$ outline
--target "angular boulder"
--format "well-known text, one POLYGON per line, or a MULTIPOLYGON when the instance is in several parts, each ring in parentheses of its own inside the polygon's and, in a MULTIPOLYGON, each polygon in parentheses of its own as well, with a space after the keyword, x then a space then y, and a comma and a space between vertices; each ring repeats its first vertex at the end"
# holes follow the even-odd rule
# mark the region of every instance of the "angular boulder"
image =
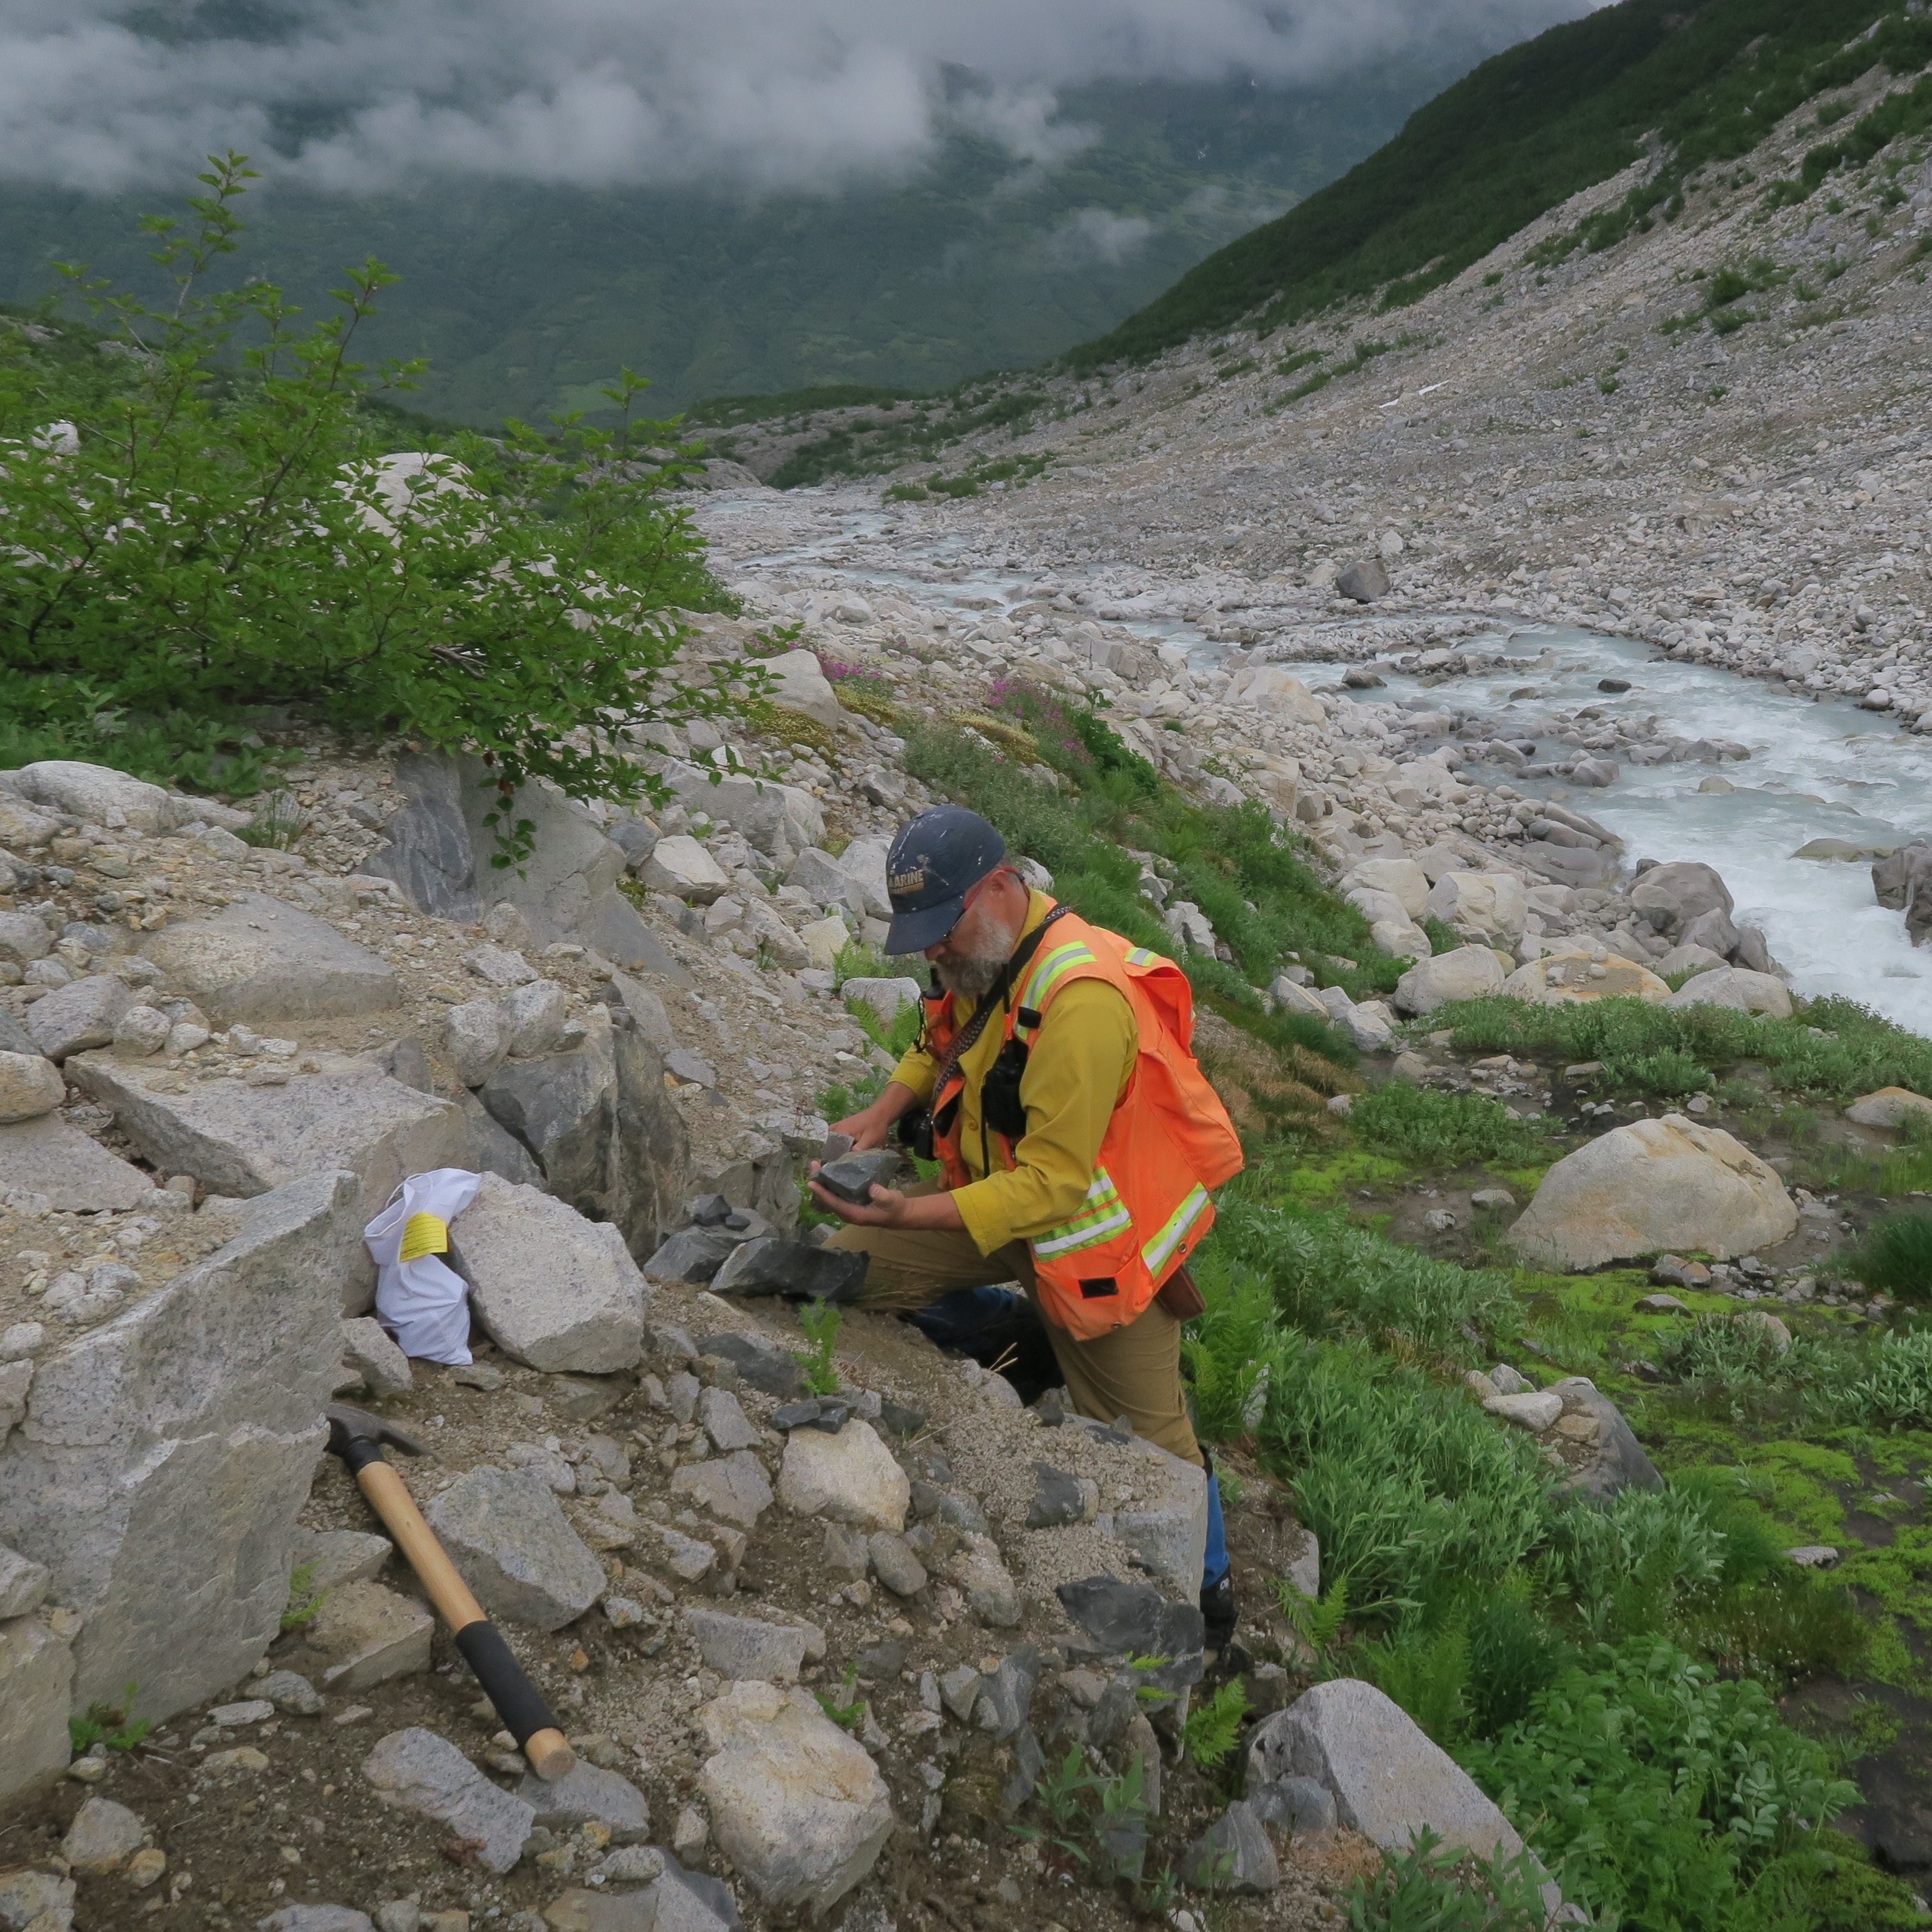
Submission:
POLYGON ((1714 910, 1728 916, 1735 910, 1733 898, 1715 868, 1699 862, 1675 862, 1651 867, 1641 874, 1630 890, 1630 899, 1638 917, 1656 931, 1675 938, 1692 921, 1714 910))
POLYGON ((77 761, 46 760, 27 764, 10 776, 20 796, 54 812, 69 814, 99 826, 122 826, 146 835, 166 830, 194 815, 190 802, 176 799, 161 788, 116 770, 77 761), (178 817, 184 806, 190 807, 186 814, 178 817))
POLYGON ((1932 1122, 1932 1100, 1904 1088, 1889 1086, 1862 1096, 1844 1109, 1846 1118, 1856 1124, 1878 1128, 1895 1129, 1910 1120, 1932 1122))
POLYGON ((1553 1383, 1545 1393, 1561 1398, 1564 1420, 1557 1427, 1565 1433, 1564 1448, 1575 1445, 1575 1458, 1566 1453, 1565 1461, 1571 1463, 1570 1486, 1597 1501, 1606 1501, 1625 1488, 1661 1490, 1664 1482, 1614 1402, 1585 1377, 1571 1377, 1553 1383))
POLYGON ((95 974, 75 980, 50 992, 27 1010, 25 1027, 38 1051, 51 1060, 64 1061, 71 1054, 110 1043, 118 1022, 134 1002, 132 994, 122 980, 108 974, 95 974))
POLYGON ((1798 1214, 1778 1174, 1729 1134, 1672 1113, 1616 1128, 1563 1158, 1547 1172, 1529 1206, 1510 1227, 1505 1238, 1526 1260, 1558 1270, 1583 1270, 1664 1250, 1699 1250, 1724 1258, 1777 1244, 1796 1232, 1798 1214))
POLYGON ((818 656, 809 650, 798 649, 758 660, 752 668, 770 678, 770 701, 784 709, 800 712, 829 725, 839 723, 844 715, 818 656))
POLYGON ((89 1212, 134 1210, 153 1203, 156 1191, 152 1177, 107 1150, 80 1129, 52 1114, 0 1126, 0 1190, 44 1195, 55 1212, 89 1212))
POLYGON ((1261 664, 1244 667, 1236 671, 1221 702, 1294 722, 1318 724, 1326 724, 1327 709, 1302 681, 1276 665, 1261 664))
POLYGON ((546 1190, 595 1220, 615 1226, 634 1254, 649 1255, 690 1190, 688 1140, 682 1118, 664 1088, 663 1060, 628 1017, 600 1005, 590 1010, 583 1042, 568 1050, 503 1064, 477 1090, 477 1097, 491 1117, 534 1160, 546 1190))
POLYGON ((1512 948, 1522 937, 1528 908, 1522 884, 1509 874, 1459 871, 1445 873, 1430 887, 1426 903, 1426 914, 1448 924, 1464 936, 1484 944, 1512 948))
POLYGON ((520 1858, 534 1823, 533 1807, 492 1783, 451 1742, 424 1728, 410 1727, 382 1737, 364 1761, 362 1770, 382 1802, 427 1815, 472 1846, 476 1862, 494 1874, 508 1872, 520 1858))
POLYGON ((604 1594, 608 1580, 602 1566, 565 1517, 555 1496, 537 1474, 528 1469, 505 1470, 482 1465, 457 1479, 434 1498, 424 1513, 465 1580, 492 1616, 551 1631, 580 1616, 604 1594))
POLYGON ((1380 555, 1372 555, 1348 564, 1336 575, 1334 585, 1337 596, 1364 604, 1375 602, 1388 595, 1393 586, 1387 568, 1380 555))
POLYGON ((518 1186, 486 1173, 473 1202, 451 1226, 451 1263, 469 1283, 476 1313, 490 1337, 515 1359, 544 1371, 602 1374, 633 1367, 640 1360, 650 1292, 616 1227, 590 1222, 571 1206, 533 1187, 518 1186))
POLYGON ((1661 1003, 1668 1009, 1678 1010, 1697 1005, 1710 1005, 1778 1018, 1790 1018, 1793 1010, 1790 993, 1783 982, 1773 974, 1734 968, 1724 968, 1700 973, 1661 1003))
POLYGON ((806 1658, 824 1654, 826 1638, 818 1628, 778 1624, 763 1620, 693 1607, 683 1612, 706 1664, 728 1679, 795 1683, 806 1658))
POLYGON ((734 772, 719 778, 716 769, 667 760, 661 774, 688 812, 705 813, 713 822, 736 830, 752 847, 782 863, 806 847, 822 846, 826 832, 823 808, 812 795, 800 788, 734 772))
POLYGON ((778 1500, 796 1514, 821 1516, 868 1531, 902 1531, 910 1499, 910 1480, 869 1424, 855 1418, 835 1435, 809 1429, 795 1430, 788 1437, 778 1484, 778 1500))
POLYGON ((1671 997, 1670 985, 1654 971, 1618 955, 1606 953, 1600 961, 1594 958, 1594 949, 1576 948, 1552 953, 1522 965, 1507 976, 1499 990, 1505 995, 1544 1004, 1587 1003, 1607 998, 1636 998, 1648 1004, 1666 1004, 1671 997))
POLYGON ((712 906, 730 888, 730 876, 695 837, 681 834, 661 838, 638 871, 641 883, 653 890, 669 893, 694 905, 712 906))
POLYGON ((64 1082, 52 1062, 38 1052, 27 1053, 0 1050, 0 1125, 38 1119, 61 1106, 65 1097, 64 1082))
POLYGON ((698 1773, 714 1838, 739 1874, 769 1909, 802 1908, 816 1917, 850 1892, 870 1870, 895 1826, 889 1792, 865 1748, 826 1718, 809 1694, 764 1683, 738 1682, 698 1713, 712 1752, 698 1773))
POLYGON ((216 913, 170 925, 142 939, 142 950, 160 970, 170 989, 190 995, 218 1027, 277 1019, 319 1021, 385 1012, 400 1003, 400 984, 391 966, 321 919, 266 895, 250 893, 216 913))
POLYGON ((1357 886, 1390 894, 1400 903, 1407 917, 1418 921, 1425 916, 1431 888, 1430 878, 1420 865, 1409 859, 1375 859, 1362 861, 1350 869, 1342 881, 1345 886, 1357 886))
POLYGON ((130 1680, 138 1684, 136 1713, 160 1720, 241 1680, 277 1634, 286 1601, 293 1534, 324 1440, 322 1411, 338 1376, 340 1283, 360 1240, 360 1202, 355 1175, 332 1169, 292 1183, 251 1206, 235 1240, 154 1292, 130 1300, 118 1317, 38 1355, 25 1420, 0 1446, 0 1540, 50 1569, 54 1599, 85 1614, 74 1647, 75 1707, 117 1698, 130 1680))
POLYGON ((0 1623, 0 1803, 52 1779, 66 1768, 72 1754, 67 1723, 73 1703, 74 1659, 69 1642, 34 1618, 23 1615, 0 1623))
POLYGON ((1448 1002, 1480 998, 1501 992, 1505 975, 1495 952, 1484 945, 1469 945, 1419 962, 1399 980, 1393 999, 1398 1011, 1412 1016, 1425 1015, 1448 1002))
POLYGON ((1339 1824, 1362 1833, 1384 1851, 1400 1852, 1425 1828, 1450 1846, 1465 1847, 1486 1860, 1499 1848, 1510 1858, 1522 1851, 1522 1841, 1501 1812, 1473 1781, 1391 1699, 1366 1682, 1340 1678, 1317 1685, 1258 1726, 1250 1739, 1246 1761, 1249 1794, 1292 1777, 1312 1778, 1334 1795, 1339 1824))

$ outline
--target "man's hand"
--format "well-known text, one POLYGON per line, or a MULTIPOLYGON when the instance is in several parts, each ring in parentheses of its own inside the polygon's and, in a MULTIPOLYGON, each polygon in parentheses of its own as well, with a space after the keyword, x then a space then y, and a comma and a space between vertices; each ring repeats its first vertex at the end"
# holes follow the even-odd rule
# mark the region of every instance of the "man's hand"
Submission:
POLYGON ((892 1080, 868 1106, 831 1125, 831 1131, 850 1137, 855 1151, 868 1151, 884 1144, 895 1123, 919 1102, 917 1096, 908 1087, 892 1080))

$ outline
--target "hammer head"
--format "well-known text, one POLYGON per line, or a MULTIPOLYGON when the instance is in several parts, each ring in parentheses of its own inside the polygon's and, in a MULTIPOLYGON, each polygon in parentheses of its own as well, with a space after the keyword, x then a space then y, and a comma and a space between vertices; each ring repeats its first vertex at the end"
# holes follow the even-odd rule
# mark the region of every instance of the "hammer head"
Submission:
POLYGON ((384 1444, 392 1446, 406 1455, 419 1456, 427 1453, 425 1444, 383 1418, 347 1404, 329 1403, 325 1408, 328 1424, 328 1450, 355 1467, 373 1458, 384 1444))

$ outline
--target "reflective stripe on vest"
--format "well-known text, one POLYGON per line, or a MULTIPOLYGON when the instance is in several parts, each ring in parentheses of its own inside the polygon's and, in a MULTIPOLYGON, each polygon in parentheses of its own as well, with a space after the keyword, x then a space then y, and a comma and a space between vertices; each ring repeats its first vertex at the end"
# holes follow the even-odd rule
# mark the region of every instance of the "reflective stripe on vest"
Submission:
POLYGON ((1081 1210, 1069 1221, 1032 1240, 1030 1244, 1036 1256, 1060 1256, 1097 1244, 1130 1224, 1131 1217, 1107 1171, 1098 1167, 1081 1210))
POLYGON ((1197 1184, 1183 1199, 1159 1232, 1142 1248, 1142 1257, 1150 1273, 1157 1274, 1184 1240, 1210 1202, 1206 1189, 1197 1184))
POLYGON ((1034 962, 1016 1004, 1037 1010, 1042 1009, 1053 988, 1070 970, 1077 966, 1095 963, 1095 955, 1084 942, 1074 939, 1050 948, 1034 962))

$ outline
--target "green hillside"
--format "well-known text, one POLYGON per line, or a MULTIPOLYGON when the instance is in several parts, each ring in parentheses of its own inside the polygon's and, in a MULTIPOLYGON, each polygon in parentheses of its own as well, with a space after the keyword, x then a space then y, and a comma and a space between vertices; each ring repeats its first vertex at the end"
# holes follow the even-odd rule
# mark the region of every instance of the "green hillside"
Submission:
MULTIPOLYGON (((1037 364, 1128 315, 1209 252, 1333 178, 1397 130, 1406 114, 1486 50, 1464 40, 1308 90, 1228 82, 1100 84, 1064 93, 1060 118, 1096 130, 1094 143, 1050 170, 1024 166, 986 142, 955 138, 920 176, 900 185, 747 200, 704 188, 589 190, 463 182, 378 199, 328 199, 298 192, 268 155, 256 158, 266 178, 249 199, 237 273, 268 274, 314 313, 347 263, 373 252, 401 274, 364 340, 371 353, 430 358, 422 408, 475 423, 598 403, 597 389, 626 364, 653 378, 652 407, 670 411, 702 396, 846 385, 937 390, 986 368, 1037 364)), ((148 273, 138 213, 175 200, 172 183, 139 196, 104 200, 15 186, 0 202, 0 301, 32 302, 56 284, 53 261, 80 260, 136 286, 148 273)))
POLYGON ((1076 368, 1144 356, 1258 313, 1267 328, 1302 319, 1341 300, 1379 295, 1384 308, 1400 307, 1454 277, 1540 214, 1640 158, 1646 136, 1661 136, 1664 160, 1658 174, 1585 238, 1607 246, 1636 224, 1674 214, 1677 184, 1696 166, 1748 153, 1778 120, 1823 88, 1851 81, 1880 61, 1905 74, 1932 60, 1932 28, 1923 9, 1862 0, 1624 0, 1490 58, 1415 112, 1396 138, 1319 192, 1201 262, 1148 307, 1070 356, 1076 368))

